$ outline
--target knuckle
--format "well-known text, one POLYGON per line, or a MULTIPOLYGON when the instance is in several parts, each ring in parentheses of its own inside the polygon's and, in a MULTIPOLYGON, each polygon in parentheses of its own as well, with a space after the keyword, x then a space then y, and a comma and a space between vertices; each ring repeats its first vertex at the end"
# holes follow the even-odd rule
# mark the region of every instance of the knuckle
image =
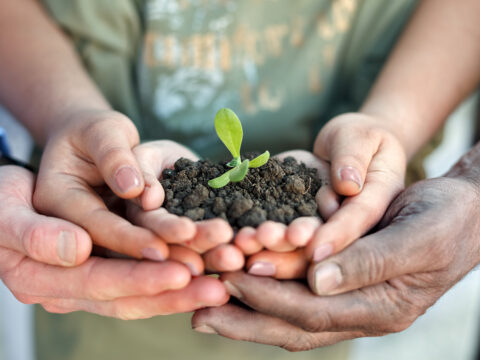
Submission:
POLYGON ((310 333, 320 332, 330 328, 332 323, 330 316, 326 312, 322 314, 318 313, 313 314, 309 313, 307 317, 303 319, 301 326, 302 329, 310 333))
POLYGON ((380 250, 374 247, 367 247, 357 242, 356 245, 358 246, 356 259, 350 263, 354 266, 344 266, 345 271, 347 271, 352 274, 345 274, 345 278, 350 278, 350 275, 356 279, 360 273, 360 283, 356 284, 359 287, 374 284, 384 279, 385 279, 386 273, 387 262, 384 256, 380 250))
POLYGON ((149 317, 142 311, 137 307, 133 306, 124 306, 120 303, 117 301, 113 302, 114 306, 113 313, 115 318, 117 318, 121 320, 131 320, 144 319, 149 317))
POLYGON ((28 305, 37 304, 38 302, 34 297, 26 294, 16 293, 18 292, 12 292, 12 293, 17 300, 23 304, 28 305))
POLYGON ((318 346, 316 337, 312 334, 306 333, 302 333, 295 336, 289 336, 287 341, 281 347, 290 352, 295 352, 306 351, 314 349, 318 346))
POLYGON ((40 304, 44 310, 50 313, 64 314, 65 313, 70 312, 57 306, 51 303, 43 303, 41 304, 40 304))
POLYGON ((123 114, 116 112, 109 112, 100 114, 93 118, 89 122, 81 131, 82 138, 87 139, 98 139, 105 134, 112 135, 112 129, 123 132, 126 134, 132 146, 139 143, 139 135, 135 126, 131 120, 123 114))
POLYGON ((22 235, 22 241, 23 247, 29 257, 33 259, 38 260, 42 258, 42 250, 45 246, 44 241, 47 235, 45 228, 36 224, 32 224, 25 229, 22 235))

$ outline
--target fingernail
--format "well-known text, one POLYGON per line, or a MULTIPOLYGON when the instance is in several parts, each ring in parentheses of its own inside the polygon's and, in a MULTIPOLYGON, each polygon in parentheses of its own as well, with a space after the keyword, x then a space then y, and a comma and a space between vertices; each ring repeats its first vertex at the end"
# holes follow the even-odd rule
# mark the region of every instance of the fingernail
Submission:
POLYGON ((238 299, 241 299, 243 296, 239 289, 230 282, 230 281, 227 280, 223 282, 225 287, 226 287, 228 293, 238 299))
POLYGON ((141 181, 139 175, 135 169, 129 166, 125 166, 120 168, 115 175, 115 180, 118 187, 122 192, 128 192, 129 190, 140 186, 141 181))
POLYGON ((333 263, 328 263, 318 267, 315 271, 314 280, 315 288, 315 292, 320 295, 328 295, 332 291, 336 289, 342 282, 342 274, 340 268, 337 264, 333 263))
POLYGON ((274 276, 276 272, 276 268, 275 265, 271 264, 272 263, 257 261, 259 262, 254 262, 250 268, 249 267, 248 273, 252 275, 263 276, 274 276))
POLYGON ((199 276, 200 274, 200 273, 193 264, 188 262, 184 262, 184 265, 188 267, 190 271, 193 276, 199 276))
POLYGON ((159 250, 154 248, 144 248, 142 251, 142 257, 153 261, 163 261, 166 259, 165 258, 159 250))
POLYGON ((67 231, 61 231, 58 237, 57 244, 57 252, 59 257, 65 265, 74 265, 76 260, 76 241, 75 234, 71 232, 67 231))
POLYGON ((210 334, 218 334, 213 328, 207 325, 201 325, 199 326, 194 328, 193 330, 194 330, 201 333, 210 334))
POLYGON ((359 189, 363 188, 362 187, 362 180, 360 172, 355 168, 350 166, 346 166, 348 167, 341 168, 339 171, 339 176, 342 181, 349 181, 353 182, 358 185, 359 189))
POLYGON ((333 246, 329 243, 319 245, 314 251, 313 256, 313 262, 319 262, 332 255, 333 251, 333 246))

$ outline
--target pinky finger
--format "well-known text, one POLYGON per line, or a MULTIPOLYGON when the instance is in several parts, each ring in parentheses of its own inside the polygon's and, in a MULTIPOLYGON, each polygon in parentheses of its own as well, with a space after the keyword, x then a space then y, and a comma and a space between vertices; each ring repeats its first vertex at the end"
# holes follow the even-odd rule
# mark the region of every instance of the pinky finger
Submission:
POLYGON ((188 267, 190 271, 193 276, 198 276, 204 273, 204 263, 200 255, 192 250, 187 248, 180 245, 170 245, 169 248, 170 253, 169 258, 170 259, 181 263, 188 267))
POLYGON ((341 203, 341 198, 334 190, 331 185, 323 185, 318 191, 316 195, 315 199, 317 203, 320 214, 325 221, 329 219, 340 207, 341 203))
POLYGON ((252 227, 245 227, 240 229, 235 237, 234 242, 235 246, 239 248, 245 255, 251 255, 256 253, 262 250, 263 246, 256 239, 256 230, 252 227))
POLYGON ((219 272, 232 271, 236 271, 242 269, 244 265, 245 261, 244 255, 236 246, 228 244, 224 244, 216 247, 204 254, 203 258, 205 263, 205 267, 207 271, 215 273, 219 272))
POLYGON ((278 279, 301 279, 306 277, 306 273, 309 264, 303 248, 298 250, 286 253, 281 253, 270 251, 263 251, 252 256, 248 259, 246 267, 250 275, 265 276, 269 276, 278 279))

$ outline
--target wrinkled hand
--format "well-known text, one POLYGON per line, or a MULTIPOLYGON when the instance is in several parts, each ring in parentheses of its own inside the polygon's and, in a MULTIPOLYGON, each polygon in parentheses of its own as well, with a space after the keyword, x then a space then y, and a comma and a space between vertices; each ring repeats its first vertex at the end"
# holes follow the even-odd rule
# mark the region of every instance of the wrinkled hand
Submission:
MULTIPOLYGON (((225 220, 219 218, 195 222, 186 217, 181 217, 168 213, 166 209, 162 207, 146 211, 141 207, 129 202, 127 213, 130 220, 135 224, 151 230, 168 244, 178 244, 170 247, 170 257, 187 265, 192 271, 193 276, 201 274, 205 268, 211 272, 232 271, 241 269, 244 264, 244 256, 238 248, 229 243, 233 237, 233 230, 225 220), (200 256, 196 254, 203 254, 203 263, 200 256)), ((192 152, 183 146, 171 141, 162 140, 145 143, 134 148, 134 153, 146 178, 153 179, 150 186, 161 188, 161 195, 157 208, 163 203, 164 197, 163 188, 158 180, 161 176, 163 170, 167 168, 173 168, 175 161, 183 157, 194 161, 199 160, 192 152)), ((142 202, 148 201, 149 194, 142 194, 142 202)))
POLYGON ((424 181, 405 190, 391 205, 382 222, 383 229, 357 241, 342 252, 320 263, 313 265, 309 272, 309 281, 313 289, 322 296, 313 295, 305 285, 291 281, 285 282, 238 273, 225 274, 222 278, 231 293, 253 309, 249 310, 230 304, 221 307, 197 311, 192 321, 193 327, 199 331, 217 333, 230 338, 245 340, 280 346, 292 351, 310 349, 335 343, 343 340, 365 336, 376 336, 404 330, 442 295, 479 262, 480 244, 477 239, 480 228, 478 175, 470 180, 458 171, 451 176, 424 181))
POLYGON ((35 209, 43 214, 65 219, 82 227, 89 233, 95 244, 111 250, 137 258, 145 258, 153 260, 162 260, 168 257, 168 248, 164 241, 149 230, 134 226, 126 220, 110 211, 94 188, 106 184, 118 197, 131 199, 140 196, 146 185, 153 203, 144 203, 149 207, 156 207, 161 196, 158 187, 148 187, 155 180, 143 175, 131 149, 139 142, 137 130, 131 121, 121 114, 111 111, 78 112, 50 136, 43 154, 33 200, 35 209))
POLYGON ((48 311, 60 313, 82 310, 102 315, 126 319, 146 318, 157 315, 191 311, 206 306, 218 306, 228 301, 228 296, 221 282, 213 278, 199 277, 192 280, 189 269, 178 263, 171 261, 160 262, 108 259, 89 257, 92 245, 89 235, 81 228, 66 221, 37 214, 33 209, 31 200, 35 180, 33 174, 22 168, 11 166, 1 166, 0 172, 0 272, 2 280, 19 301, 30 304, 39 303, 48 311))

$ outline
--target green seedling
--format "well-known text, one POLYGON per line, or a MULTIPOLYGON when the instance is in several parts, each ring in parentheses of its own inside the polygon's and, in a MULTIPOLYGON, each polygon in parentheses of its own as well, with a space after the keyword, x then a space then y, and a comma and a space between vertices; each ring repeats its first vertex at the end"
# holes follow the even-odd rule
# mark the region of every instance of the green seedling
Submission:
POLYGON ((242 181, 248 172, 248 168, 257 168, 265 164, 269 159, 270 153, 267 151, 252 160, 245 159, 242 162, 240 154, 241 145, 243 137, 243 130, 240 121, 235 113, 231 110, 227 108, 222 108, 217 113, 215 117, 215 128, 218 136, 230 152, 233 158, 227 165, 227 166, 232 168, 220 176, 209 181, 208 180, 208 185, 213 188, 220 188, 225 186, 230 182, 238 182, 242 181))

